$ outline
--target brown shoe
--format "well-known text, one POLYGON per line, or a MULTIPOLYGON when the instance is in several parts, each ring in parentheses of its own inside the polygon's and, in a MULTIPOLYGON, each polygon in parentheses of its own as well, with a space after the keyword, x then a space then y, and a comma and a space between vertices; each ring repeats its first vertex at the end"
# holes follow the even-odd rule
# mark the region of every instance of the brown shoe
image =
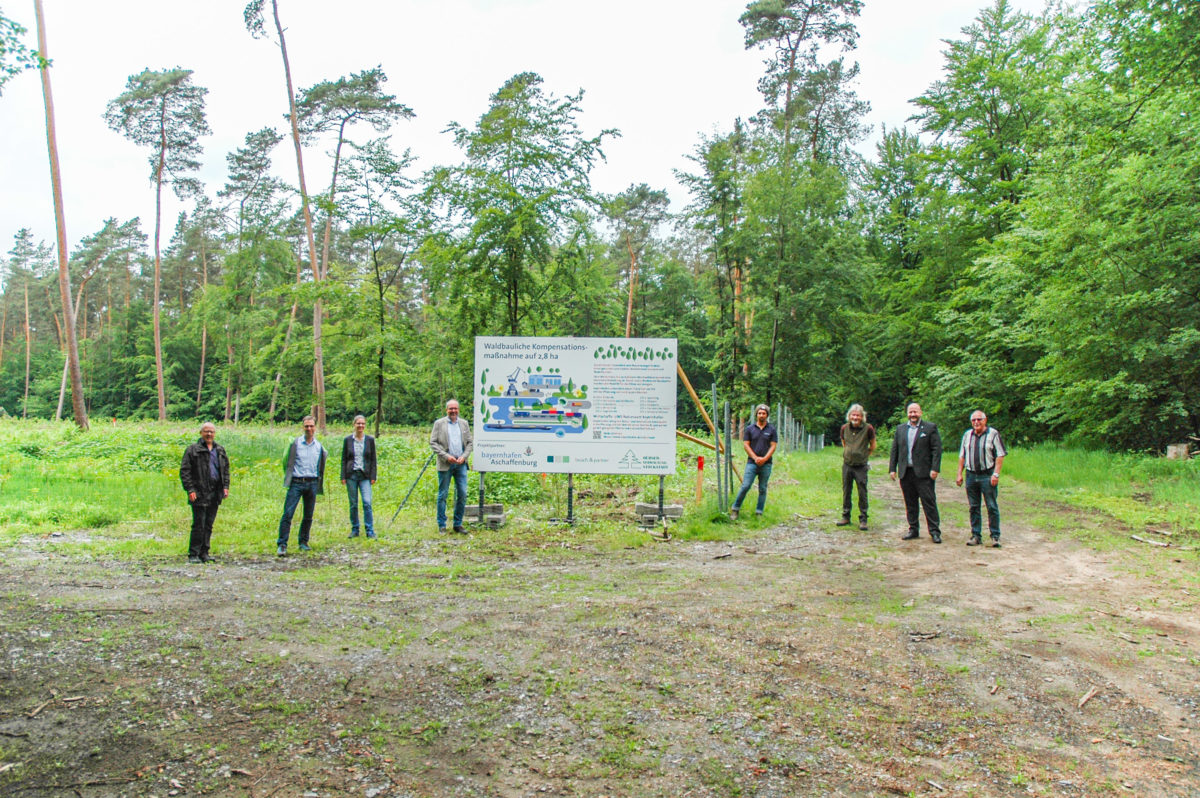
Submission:
POLYGON ((868 526, 866 521, 864 520, 859 523, 859 527, 858 528, 862 531, 868 531, 868 526))
POLYGON ((453 532, 457 534, 466 534, 466 531, 464 527, 459 525, 453 527, 453 532))
POLYGON ((836 526, 847 526, 851 523, 849 518, 844 517, 836 522, 836 526))
POLYGON ((980 546, 982 541, 980 537, 971 537, 966 544, 968 546, 980 546))

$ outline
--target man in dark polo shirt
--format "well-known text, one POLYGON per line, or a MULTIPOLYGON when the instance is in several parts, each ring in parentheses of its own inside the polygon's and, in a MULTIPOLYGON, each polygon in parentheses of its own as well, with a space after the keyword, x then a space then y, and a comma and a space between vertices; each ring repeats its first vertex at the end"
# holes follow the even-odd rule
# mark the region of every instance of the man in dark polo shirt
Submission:
POLYGON ((758 479, 758 496, 756 508, 756 514, 760 516, 764 513, 768 482, 772 468, 772 458, 777 445, 777 432, 775 427, 768 423, 769 405, 761 404, 755 408, 755 421, 746 426, 743 435, 743 445, 748 457, 743 483, 730 510, 730 520, 737 520, 742 502, 756 479, 758 479))
POLYGON ((842 471, 843 499, 842 518, 837 522, 838 526, 850 525, 854 485, 858 485, 859 529, 867 531, 868 507, 867 485, 868 477, 868 460, 875 450, 877 443, 876 432, 872 425, 866 423, 866 414, 862 405, 856 403, 849 408, 846 418, 848 422, 841 427, 840 436, 843 449, 843 467, 842 471))

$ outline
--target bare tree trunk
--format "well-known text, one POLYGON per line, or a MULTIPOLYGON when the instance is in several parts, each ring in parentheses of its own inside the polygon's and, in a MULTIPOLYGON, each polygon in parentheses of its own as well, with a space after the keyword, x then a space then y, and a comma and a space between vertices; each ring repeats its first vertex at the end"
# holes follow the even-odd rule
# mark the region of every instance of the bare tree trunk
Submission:
MULTIPOLYGON (((196 398, 196 415, 200 414, 206 364, 207 338, 207 306, 205 305, 203 311, 201 352, 197 393, 196 398)), ((207 263, 206 254, 202 233, 201 244, 202 274, 202 286, 201 303, 207 303, 207 263)))
POLYGON ((5 338, 5 331, 7 318, 8 294, 6 290, 3 299, 3 306, 0 312, 0 367, 2 367, 4 342, 5 338))
MULTIPOLYGON (((300 194, 311 267, 314 275, 314 282, 321 283, 322 276, 316 248, 312 216, 306 184, 294 91, 283 28, 278 11, 278 0, 272 0, 272 8, 284 65, 289 107, 289 116, 297 163, 300 194)), ((314 304, 313 336, 314 340, 314 357, 313 384, 316 401, 313 414, 319 431, 324 434, 326 430, 325 417, 325 385, 321 328, 322 304, 319 298, 314 304)))
POLYGON ((630 258, 629 293, 628 297, 626 323, 625 326, 625 337, 629 338, 631 334, 631 323, 637 273, 637 257, 628 236, 626 236, 626 243, 630 258))
POLYGON ((153 306, 153 332, 157 388, 158 410, 158 418, 160 422, 166 420, 166 405, 164 371, 162 354, 160 313, 161 267, 160 239, 161 235, 161 206, 162 180, 167 144, 165 124, 165 102, 160 117, 160 150, 156 173, 156 205, 154 251, 155 256, 154 271, 153 306))
POLYGON ((227 367, 227 384, 224 417, 224 422, 229 423, 231 416, 231 407, 233 388, 233 377, 234 349, 232 343, 227 341, 228 366, 227 367))
MULTIPOLYGON (((66 365, 72 387, 72 401, 75 424, 83 431, 89 428, 84 400, 83 385, 75 328, 77 314, 72 305, 64 208, 61 185, 61 175, 58 158, 51 86, 48 68, 44 63, 40 70, 45 109, 47 138, 56 226, 59 270, 59 284, 64 310, 64 325, 66 329, 66 365)), ((41 0, 34 0, 40 57, 47 58, 47 39, 42 4, 41 0)), ((62 400, 60 395, 60 419, 62 400)))
POLYGON ((23 404, 22 419, 27 418, 27 408, 30 384, 31 358, 31 335, 29 319, 28 284, 27 280, 24 285, 24 300, 25 318, 24 325, 26 345, 25 379, 24 386, 24 400, 23 404))

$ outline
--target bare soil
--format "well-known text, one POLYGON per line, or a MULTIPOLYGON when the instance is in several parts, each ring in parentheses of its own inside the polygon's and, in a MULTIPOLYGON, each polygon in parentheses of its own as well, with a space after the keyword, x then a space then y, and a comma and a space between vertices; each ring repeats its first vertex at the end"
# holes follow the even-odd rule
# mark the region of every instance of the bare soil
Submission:
POLYGON ((383 545, 321 540, 309 556, 230 558, 205 567, 170 561, 91 560, 69 552, 72 532, 52 541, 35 538, 0 562, 0 794, 12 796, 527 796, 1064 795, 1200 796, 1200 637, 1196 556, 1138 544, 1110 552, 1082 545, 1062 530, 1103 527, 1112 520, 1036 501, 1025 488, 1005 486, 1003 549, 966 548, 965 499, 951 484, 940 486, 946 542, 900 541, 904 516, 895 487, 874 473, 871 532, 834 527, 835 516, 799 518, 730 543, 676 541, 618 552, 595 551, 567 531, 479 532, 467 538, 432 538, 391 531, 383 545))

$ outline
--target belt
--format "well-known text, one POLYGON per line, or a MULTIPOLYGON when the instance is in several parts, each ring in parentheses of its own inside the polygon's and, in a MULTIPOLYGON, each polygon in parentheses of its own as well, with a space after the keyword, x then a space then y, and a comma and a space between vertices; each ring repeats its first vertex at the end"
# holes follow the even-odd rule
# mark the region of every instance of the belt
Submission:
POLYGON ((981 470, 975 470, 967 469, 968 473, 977 474, 992 474, 995 467, 981 470))
POLYGON ((305 482, 305 483, 318 481, 318 477, 293 477, 292 481, 295 482, 305 482))

